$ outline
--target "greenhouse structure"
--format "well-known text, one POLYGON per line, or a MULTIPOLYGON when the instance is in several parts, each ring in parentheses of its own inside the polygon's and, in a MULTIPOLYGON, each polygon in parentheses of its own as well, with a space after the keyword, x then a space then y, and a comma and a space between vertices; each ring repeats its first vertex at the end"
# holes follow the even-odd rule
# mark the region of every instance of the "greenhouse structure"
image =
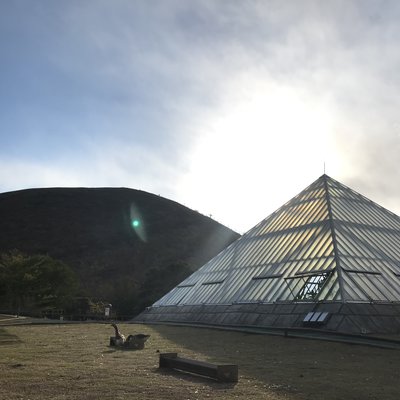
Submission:
POLYGON ((301 328, 306 327, 348 333, 400 333, 400 217, 324 174, 307 188, 272 214, 255 226, 186 279, 137 317, 136 321, 239 327, 301 328))

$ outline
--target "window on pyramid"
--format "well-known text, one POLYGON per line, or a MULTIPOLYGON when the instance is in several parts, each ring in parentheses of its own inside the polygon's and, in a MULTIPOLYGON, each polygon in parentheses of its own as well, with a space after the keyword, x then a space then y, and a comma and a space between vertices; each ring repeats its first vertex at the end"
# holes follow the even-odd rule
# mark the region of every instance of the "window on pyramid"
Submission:
POLYGON ((322 290, 330 275, 328 272, 323 274, 313 275, 307 277, 304 284, 301 288, 299 292, 296 296, 295 300, 315 300, 319 294, 322 290))

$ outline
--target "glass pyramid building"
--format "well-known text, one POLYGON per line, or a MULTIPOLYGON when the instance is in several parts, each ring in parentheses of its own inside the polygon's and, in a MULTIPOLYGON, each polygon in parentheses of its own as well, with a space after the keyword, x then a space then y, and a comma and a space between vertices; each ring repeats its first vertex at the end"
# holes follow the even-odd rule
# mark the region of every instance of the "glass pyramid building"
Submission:
POLYGON ((306 326, 348 332, 400 332, 400 217, 394 214, 324 174, 299 194, 250 230, 159 300, 136 319, 151 322, 174 322, 237 326, 298 327, 306 326))

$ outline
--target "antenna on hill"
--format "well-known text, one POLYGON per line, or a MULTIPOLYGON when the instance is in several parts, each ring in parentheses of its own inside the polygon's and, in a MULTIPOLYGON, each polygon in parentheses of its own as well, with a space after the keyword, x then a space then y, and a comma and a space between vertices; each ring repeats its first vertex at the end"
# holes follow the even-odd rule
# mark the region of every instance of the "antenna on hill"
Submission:
POLYGON ((325 169, 326 165, 325 164, 325 160, 323 164, 324 166, 324 176, 325 174, 325 169))

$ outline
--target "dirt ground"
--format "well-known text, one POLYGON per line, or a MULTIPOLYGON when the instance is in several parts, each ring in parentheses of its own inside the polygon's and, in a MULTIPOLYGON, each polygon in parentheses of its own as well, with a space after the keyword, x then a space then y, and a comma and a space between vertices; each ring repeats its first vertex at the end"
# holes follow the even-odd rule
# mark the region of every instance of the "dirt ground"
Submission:
POLYGON ((400 396, 400 351, 337 343, 186 327, 152 326, 120 324, 120 329, 125 335, 143 333, 151 335, 144 350, 120 350, 108 346, 110 337, 115 333, 109 324, 79 324, 26 325, 18 326, 0 326, 0 400, 91 399, 158 399, 191 400, 202 399, 341 400, 398 400, 400 396), (221 383, 197 376, 158 368, 159 352, 178 352, 181 356, 218 363, 233 363, 239 365, 239 382, 235 384, 221 383))

